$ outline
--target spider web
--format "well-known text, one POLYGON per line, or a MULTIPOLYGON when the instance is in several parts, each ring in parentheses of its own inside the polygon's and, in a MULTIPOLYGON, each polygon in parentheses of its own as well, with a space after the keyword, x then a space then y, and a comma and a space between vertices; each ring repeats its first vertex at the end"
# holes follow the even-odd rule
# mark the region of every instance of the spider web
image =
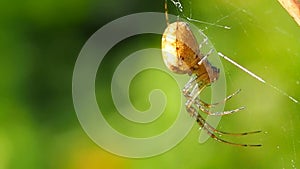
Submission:
MULTIPOLYGON (((300 135, 296 132, 300 129, 298 124, 300 119, 299 112, 300 108, 298 102, 300 91, 299 84, 300 74, 298 70, 300 48, 295 44, 299 44, 300 35, 298 27, 277 2, 247 1, 237 1, 219 0, 200 2, 191 1, 186 2, 182 2, 178 0, 171 0, 176 7, 177 13, 199 27, 208 37, 218 51, 224 53, 230 58, 236 61, 238 65, 244 65, 242 68, 223 60, 226 71, 228 91, 233 91, 237 88, 241 88, 243 91, 238 98, 227 103, 228 107, 244 104, 247 106, 247 110, 233 117, 226 118, 222 124, 221 128, 232 130, 238 125, 257 128, 258 127, 262 129, 265 133, 256 138, 263 142, 263 147, 259 150, 253 150, 254 156, 260 156, 259 168, 299 168, 300 135), (228 127, 226 123, 231 123, 232 125, 228 127)), ((239 154, 242 156, 253 157, 249 155, 239 154)))

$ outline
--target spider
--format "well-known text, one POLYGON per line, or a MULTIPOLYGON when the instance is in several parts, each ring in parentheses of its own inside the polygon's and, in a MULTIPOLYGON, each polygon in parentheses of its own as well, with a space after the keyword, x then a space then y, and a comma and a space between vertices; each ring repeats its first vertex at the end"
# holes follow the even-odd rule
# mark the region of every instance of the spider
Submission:
POLYGON ((187 74, 191 76, 191 79, 187 82, 182 91, 187 100, 185 104, 187 112, 194 118, 201 128, 205 130, 210 136, 212 138, 220 142, 238 146, 245 146, 258 147, 262 145, 258 144, 243 144, 231 142, 220 138, 216 135, 233 135, 238 136, 252 134, 262 132, 260 131, 256 131, 240 133, 231 133, 218 130, 206 122, 204 118, 198 113, 198 109, 208 115, 221 116, 231 114, 244 109, 244 107, 242 107, 232 110, 221 112, 211 112, 209 109, 216 106, 221 103, 224 103, 235 95, 241 91, 239 90, 227 97, 221 102, 210 104, 200 100, 199 96, 202 91, 213 83, 218 80, 220 69, 212 65, 206 58, 215 50, 211 49, 207 54, 202 54, 200 50, 207 42, 208 38, 200 31, 205 38, 202 42, 198 44, 196 39, 189 26, 188 23, 181 21, 177 21, 170 24, 168 20, 167 0, 165 0, 165 13, 167 25, 162 37, 162 54, 165 65, 174 73, 183 74, 187 74))

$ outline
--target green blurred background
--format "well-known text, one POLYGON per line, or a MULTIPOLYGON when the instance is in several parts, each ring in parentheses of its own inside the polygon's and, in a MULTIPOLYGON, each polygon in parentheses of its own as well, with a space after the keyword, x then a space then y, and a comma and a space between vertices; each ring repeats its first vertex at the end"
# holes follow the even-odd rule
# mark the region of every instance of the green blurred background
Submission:
MULTIPOLYGON (((76 117, 72 100, 72 73, 76 59, 83 45, 94 32, 110 21, 129 14, 149 11, 164 12, 164 0, 149 1, 127 0, 77 0, 72 1, 30 0, 26 1, 0 1, 0 49, 1 53, 0 66, 0 169, 79 169, 168 168, 300 168, 300 105, 294 103, 268 86, 261 83, 225 61, 224 65, 226 72, 228 94, 240 88, 242 92, 226 104, 226 110, 244 105, 248 108, 239 113, 222 118, 219 128, 228 131, 246 131, 260 129, 265 133, 243 138, 229 138, 229 140, 246 143, 263 143, 263 148, 247 148, 231 146, 216 142, 212 138, 204 144, 198 144, 199 127, 195 124, 189 135, 173 149, 161 155, 144 159, 132 159, 120 157, 105 151, 92 142, 82 129, 76 117)), ((300 28, 280 5, 277 1, 267 0, 253 0, 249 1, 237 0, 214 0, 208 1, 192 0, 182 2, 186 15, 192 9, 193 18, 209 22, 214 22, 225 17, 219 24, 230 26, 231 30, 200 24, 195 24, 202 29, 208 28, 205 33, 218 51, 222 52, 268 81, 296 98, 300 100, 300 28)), ((97 98, 106 98, 102 110, 114 127, 125 133, 123 123, 114 120, 117 113, 111 100, 110 89, 111 76, 118 63, 133 51, 151 47, 160 48, 160 35, 141 35, 124 41, 112 50, 105 59, 99 71, 106 80, 96 81, 97 92, 106 92, 97 98)), ((170 115, 152 128, 147 128, 147 132, 156 134, 167 128, 175 118, 172 114, 178 106, 180 91, 173 89, 175 82, 164 73, 154 70, 140 73, 132 82, 130 97, 137 109, 144 110, 150 107, 147 98, 151 88, 165 89, 168 100, 165 114, 170 115), (162 84, 154 83, 158 81, 162 84)), ((169 4, 170 13, 176 14, 176 9, 169 4)), ((136 135, 145 136, 143 128, 136 135)))

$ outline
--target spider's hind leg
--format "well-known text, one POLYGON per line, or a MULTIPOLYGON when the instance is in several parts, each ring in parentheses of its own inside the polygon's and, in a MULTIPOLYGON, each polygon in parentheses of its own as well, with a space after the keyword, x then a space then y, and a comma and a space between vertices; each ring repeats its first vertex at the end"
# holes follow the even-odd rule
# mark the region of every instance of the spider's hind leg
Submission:
POLYGON ((211 104, 209 104, 203 101, 199 98, 199 96, 202 90, 203 90, 208 86, 197 82, 197 76, 194 77, 192 77, 185 86, 183 90, 183 93, 187 100, 186 104, 187 108, 191 107, 193 104, 199 109, 203 112, 209 115, 214 115, 219 116, 231 114, 239 111, 244 109, 244 107, 241 107, 236 109, 220 112, 211 112, 209 109, 218 105, 219 104, 224 103, 228 100, 232 98, 232 97, 240 92, 240 90, 239 90, 225 98, 223 101, 211 104))
POLYGON ((238 94, 241 90, 242 89, 240 89, 236 91, 232 94, 228 96, 223 100, 219 102, 213 103, 209 104, 211 103, 207 103, 199 99, 199 104, 207 108, 210 108, 215 107, 220 104, 223 104, 229 100, 234 96, 238 94))
POLYGON ((197 102, 198 102, 199 98, 198 97, 203 89, 206 88, 207 85, 203 84, 197 82, 198 77, 196 75, 194 78, 193 76, 185 86, 183 90, 183 94, 186 98, 187 99, 186 104, 185 103, 187 109, 197 102))
POLYGON ((235 113, 244 109, 246 107, 242 107, 244 106, 231 110, 229 110, 221 112, 211 112, 209 109, 213 107, 215 107, 220 104, 224 103, 235 95, 239 93, 241 91, 239 90, 225 98, 223 101, 215 103, 209 104, 199 99, 197 99, 195 100, 195 104, 199 110, 200 109, 203 112, 209 115, 221 116, 230 114, 235 113))

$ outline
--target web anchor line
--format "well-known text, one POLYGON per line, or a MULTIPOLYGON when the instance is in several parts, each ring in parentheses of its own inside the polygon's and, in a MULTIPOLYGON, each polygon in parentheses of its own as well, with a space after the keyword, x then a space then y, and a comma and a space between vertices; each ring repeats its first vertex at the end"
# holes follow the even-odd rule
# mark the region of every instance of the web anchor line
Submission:
MULTIPOLYGON (((208 22, 195 19, 192 18, 192 8, 190 8, 190 11, 189 16, 186 16, 183 11, 184 11, 183 6, 180 1, 181 0, 170 0, 176 8, 177 10, 183 18, 191 22, 199 23, 201 24, 205 24, 210 26, 214 26, 220 28, 228 29, 228 30, 232 28, 229 26, 218 24, 218 23, 227 18, 231 15, 235 14, 237 12, 241 10, 239 9, 237 10, 228 15, 225 16, 217 20, 216 22, 212 23, 208 22)), ((191 0, 190 2, 190 7, 191 5, 191 0)), ((205 30, 208 29, 207 27, 205 30)), ((202 31, 204 31, 203 29, 202 31)))
POLYGON ((234 65, 251 76, 264 84, 265 84, 272 88, 281 94, 287 97, 292 101, 297 104, 299 104, 299 101, 282 90, 281 90, 277 87, 267 82, 262 78, 255 74, 239 64, 228 57, 222 53, 220 52, 218 52, 218 55, 223 58, 227 61, 234 65))

